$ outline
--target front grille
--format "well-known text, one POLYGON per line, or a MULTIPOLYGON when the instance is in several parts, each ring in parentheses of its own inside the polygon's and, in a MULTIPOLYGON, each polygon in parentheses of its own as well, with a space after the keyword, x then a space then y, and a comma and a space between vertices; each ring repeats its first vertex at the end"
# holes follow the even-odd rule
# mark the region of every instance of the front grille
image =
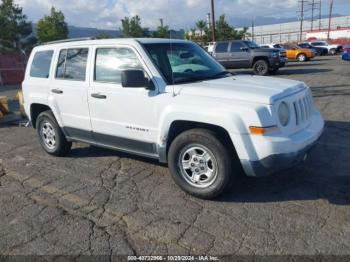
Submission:
POLYGON ((311 96, 309 94, 305 96, 304 97, 294 101, 293 104, 294 109, 295 113, 296 124, 297 126, 302 124, 308 121, 311 117, 313 108, 313 104, 311 96))
POLYGON ((284 51, 280 51, 280 57, 286 58, 286 52, 284 51))

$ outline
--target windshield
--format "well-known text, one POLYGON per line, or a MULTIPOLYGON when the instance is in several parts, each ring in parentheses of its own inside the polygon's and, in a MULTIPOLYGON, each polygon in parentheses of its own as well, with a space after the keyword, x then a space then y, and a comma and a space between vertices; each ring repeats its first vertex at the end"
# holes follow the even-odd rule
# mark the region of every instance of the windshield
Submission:
POLYGON ((251 41, 242 41, 250 48, 255 49, 260 48, 260 46, 258 46, 255 42, 251 41))
POLYGON ((167 84, 174 84, 198 81, 226 77, 230 75, 230 73, 226 71, 224 67, 215 60, 205 51, 197 45, 192 43, 154 43, 150 44, 143 44, 143 45, 149 54, 155 64, 164 77, 167 84))

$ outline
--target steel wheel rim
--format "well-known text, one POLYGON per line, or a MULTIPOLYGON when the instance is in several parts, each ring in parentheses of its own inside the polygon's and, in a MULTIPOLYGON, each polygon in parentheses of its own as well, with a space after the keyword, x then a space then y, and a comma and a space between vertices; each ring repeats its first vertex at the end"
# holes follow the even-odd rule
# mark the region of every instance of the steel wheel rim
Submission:
POLYGON ((262 73, 266 71, 266 67, 264 63, 258 63, 257 66, 257 71, 260 73, 262 73))
POLYGON ((218 167, 216 159, 213 153, 207 148, 201 145, 191 145, 191 146, 184 148, 180 153, 179 161, 180 173, 183 179, 192 186, 199 188, 204 188, 208 187, 214 183, 216 179, 218 172, 218 167))
POLYGON ((52 125, 52 124, 47 121, 45 121, 42 125, 41 127, 40 134, 42 140, 47 148, 51 150, 55 149, 56 145, 56 136, 55 131, 52 125))

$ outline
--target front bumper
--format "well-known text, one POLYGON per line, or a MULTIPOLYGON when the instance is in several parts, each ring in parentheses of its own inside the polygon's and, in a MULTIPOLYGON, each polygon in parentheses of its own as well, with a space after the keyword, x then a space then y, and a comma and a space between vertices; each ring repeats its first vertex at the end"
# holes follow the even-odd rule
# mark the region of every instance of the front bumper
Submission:
POLYGON ((287 62, 287 59, 282 57, 279 57, 275 58, 271 58, 269 59, 269 63, 272 68, 280 68, 285 66, 287 62))
POLYGON ((323 132, 324 124, 323 118, 319 115, 310 126, 287 138, 282 142, 273 138, 267 138, 271 148, 283 148, 283 152, 279 152, 275 154, 270 154, 258 160, 253 160, 241 159, 241 164, 247 176, 258 177, 266 176, 294 166, 306 159, 308 153, 317 142, 323 132))

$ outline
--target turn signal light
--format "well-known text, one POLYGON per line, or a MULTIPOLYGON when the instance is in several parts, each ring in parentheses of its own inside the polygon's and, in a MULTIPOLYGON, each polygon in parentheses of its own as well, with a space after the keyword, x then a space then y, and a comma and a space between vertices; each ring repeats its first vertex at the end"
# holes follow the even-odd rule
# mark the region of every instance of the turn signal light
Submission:
POLYGON ((264 127, 259 127, 251 126, 250 128, 249 126, 250 132, 251 134, 256 135, 264 135, 277 131, 277 127, 276 126, 264 127))

